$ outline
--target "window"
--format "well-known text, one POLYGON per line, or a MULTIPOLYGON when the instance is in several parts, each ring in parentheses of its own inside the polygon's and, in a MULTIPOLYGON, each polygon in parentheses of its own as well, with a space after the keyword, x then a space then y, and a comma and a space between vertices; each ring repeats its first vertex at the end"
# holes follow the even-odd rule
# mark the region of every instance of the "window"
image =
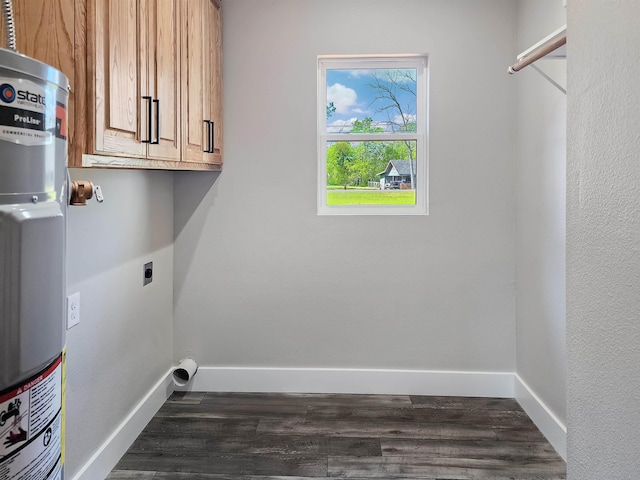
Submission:
POLYGON ((391 56, 318 56, 318 213, 322 215, 427 215, 427 57, 415 55, 395 55, 391 56))

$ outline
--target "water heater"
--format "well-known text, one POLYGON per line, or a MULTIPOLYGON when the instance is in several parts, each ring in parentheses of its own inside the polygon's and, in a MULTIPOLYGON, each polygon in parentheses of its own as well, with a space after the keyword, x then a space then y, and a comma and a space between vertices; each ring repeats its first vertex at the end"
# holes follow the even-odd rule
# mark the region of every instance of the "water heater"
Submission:
POLYGON ((63 478, 64 445, 64 366, 66 281, 65 276, 65 240, 67 197, 67 121, 68 79, 56 69, 10 50, 0 49, 0 480, 59 480, 63 478))

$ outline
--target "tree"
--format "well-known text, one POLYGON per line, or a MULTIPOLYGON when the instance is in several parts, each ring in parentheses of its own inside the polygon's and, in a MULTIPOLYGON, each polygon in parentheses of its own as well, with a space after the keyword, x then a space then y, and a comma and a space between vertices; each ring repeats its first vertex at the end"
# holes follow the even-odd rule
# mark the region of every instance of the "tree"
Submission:
MULTIPOLYGON (((407 92, 413 99, 417 99, 416 90, 416 72, 412 69, 384 69, 381 74, 375 69, 372 74, 373 81, 367 85, 377 92, 371 104, 377 104, 377 113, 386 113, 389 124, 394 131, 416 132, 415 113, 415 100, 403 106, 400 100, 400 92, 407 92)), ((409 160, 415 159, 414 141, 404 141, 409 154, 409 160)), ((410 169, 411 187, 415 189, 415 173, 413 167, 413 162, 409 162, 410 169)))
MULTIPOLYGON (((365 185, 370 181, 379 181, 379 173, 385 170, 389 160, 409 160, 411 154, 404 142, 394 141, 360 141, 356 142, 340 141, 332 144, 328 147, 326 155, 327 175, 327 185, 342 185, 346 187, 350 185, 365 185)), ((366 117, 361 120, 354 120, 351 132, 356 133, 383 133, 384 129, 375 123, 371 117, 366 117)))
POLYGON ((370 117, 366 117, 362 120, 355 120, 352 128, 351 133, 383 133, 384 130, 379 126, 373 126, 373 119, 370 117))
POLYGON ((405 142, 394 141, 396 142, 386 142, 384 151, 385 165, 391 160, 409 160, 411 157, 411 151, 407 146, 405 142))
POLYGON ((353 149, 350 143, 346 142, 336 142, 327 149, 327 181, 329 185, 342 185, 346 186, 349 182, 352 168, 351 165, 355 157, 353 149))
POLYGON ((336 110, 336 108, 334 104, 334 102, 330 102, 326 107, 326 117, 327 119, 331 117, 336 110))

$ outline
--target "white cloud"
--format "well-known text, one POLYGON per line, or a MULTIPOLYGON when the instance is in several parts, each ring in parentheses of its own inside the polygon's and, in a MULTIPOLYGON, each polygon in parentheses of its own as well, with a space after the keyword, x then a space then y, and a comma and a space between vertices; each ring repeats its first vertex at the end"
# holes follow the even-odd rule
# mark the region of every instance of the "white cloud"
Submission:
POLYGON ((349 77, 354 78, 360 78, 364 77, 371 76, 372 72, 372 70, 362 69, 360 70, 349 70, 349 77))
POLYGON ((327 88, 327 102, 329 103, 333 102, 337 113, 342 114, 347 114, 351 112, 351 107, 355 105, 357 100, 357 95, 356 91, 339 83, 335 83, 327 88))
POLYGON ((336 120, 327 125, 327 133, 347 133, 351 131, 353 127, 354 123, 358 118, 352 118, 348 120, 336 120))
MULTIPOLYGON (((404 120, 405 119, 407 123, 415 123, 416 121, 416 115, 414 114, 404 114, 404 120)), ((393 120, 394 123, 400 125, 404 125, 403 118, 403 116, 399 115, 396 115, 393 120)))

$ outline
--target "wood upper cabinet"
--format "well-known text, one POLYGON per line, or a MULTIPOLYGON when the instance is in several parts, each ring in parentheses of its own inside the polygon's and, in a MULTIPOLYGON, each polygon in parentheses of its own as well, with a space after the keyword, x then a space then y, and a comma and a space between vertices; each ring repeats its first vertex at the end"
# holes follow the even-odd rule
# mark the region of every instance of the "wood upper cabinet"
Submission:
POLYGON ((211 148, 212 152, 211 163, 222 166, 223 131, 222 112, 222 38, 220 4, 209 0, 208 5, 208 33, 209 43, 208 50, 209 56, 207 72, 208 76, 207 84, 209 88, 204 97, 208 99, 209 117, 212 122, 212 139, 211 148))
POLYGON ((208 170, 220 170, 222 163, 222 129, 220 0, 13 0, 19 52, 46 62, 63 71, 69 77, 72 88, 69 107, 70 145, 69 166, 79 166, 208 170))
POLYGON ((215 0, 190 0, 183 3, 183 21, 184 33, 182 46, 183 72, 183 112, 184 124, 183 161, 209 164, 218 166, 222 166, 222 150, 221 41, 220 6, 215 0), (215 53, 212 49, 218 49, 215 53))
POLYGON ((92 36, 95 41, 93 51, 90 49, 89 67, 94 69, 94 80, 95 96, 89 110, 93 112, 93 132, 92 151, 88 152, 137 157, 146 157, 146 146, 142 137, 143 117, 146 111, 142 96, 147 93, 141 60, 148 55, 145 36, 141 33, 139 28, 146 12, 138 8, 138 0, 95 0, 95 10, 89 12, 93 29, 92 36))
POLYGON ((95 72, 94 123, 93 153, 170 161, 180 161, 180 113, 179 6, 179 0, 96 0, 91 23, 94 27, 93 32, 89 32, 95 40, 93 53, 95 72))
POLYGON ((190 162, 205 162, 205 151, 207 150, 208 132, 205 115, 205 72, 204 43, 205 19, 203 12, 207 0, 192 0, 183 2, 183 40, 182 57, 184 74, 183 79, 183 110, 184 126, 183 159, 190 162))
POLYGON ((155 116, 153 124, 157 130, 152 133, 155 143, 148 144, 148 157, 153 158, 179 161, 181 157, 181 76, 180 51, 181 41, 180 6, 181 2, 177 0, 150 0, 149 24, 147 42, 150 48, 150 53, 147 58, 148 62, 147 73, 148 95, 152 97, 152 112, 155 116))

